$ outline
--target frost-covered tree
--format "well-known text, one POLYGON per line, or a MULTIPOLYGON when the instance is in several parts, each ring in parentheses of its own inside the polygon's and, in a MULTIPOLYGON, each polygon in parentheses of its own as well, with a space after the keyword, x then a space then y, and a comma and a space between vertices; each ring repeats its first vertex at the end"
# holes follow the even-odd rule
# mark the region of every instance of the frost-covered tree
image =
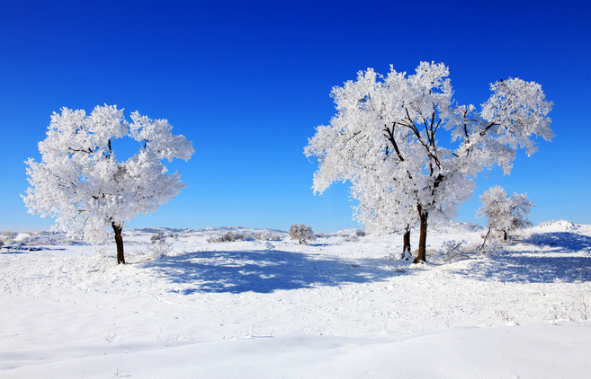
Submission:
POLYGON ((44 217, 49 216, 57 218, 55 229, 61 229, 71 236, 84 239, 90 242, 100 242, 114 233, 117 249, 117 262, 125 264, 122 231, 126 221, 138 215, 151 213, 176 196, 183 187, 178 173, 169 174, 161 160, 178 158, 188 160, 194 152, 191 142, 181 135, 172 135, 172 127, 167 120, 153 120, 136 112, 131 114, 132 123, 126 122, 122 110, 106 105, 96 107, 89 116, 84 111, 62 108, 61 114, 53 113, 47 133, 47 138, 38 144, 43 161, 39 163, 30 158, 27 162, 27 173, 30 186, 24 199, 30 213, 37 213, 44 217), (125 161, 119 161, 112 147, 114 139, 129 137, 138 142, 140 151, 125 161))
POLYGON ((477 212, 477 216, 482 217, 487 217, 487 225, 490 229, 502 231, 504 236, 504 240, 507 240, 507 233, 517 229, 530 227, 533 225, 527 218, 531 210, 534 206, 534 203, 528 199, 527 194, 519 194, 515 193, 510 198, 501 186, 496 186, 490 188, 480 196, 481 206, 477 212))
POLYGON ((392 67, 387 76, 378 75, 372 68, 359 72, 356 81, 348 81, 341 87, 334 87, 331 94, 336 104, 337 113, 328 126, 319 126, 303 152, 308 156, 317 158, 319 167, 314 176, 314 192, 321 193, 335 181, 351 181, 353 195, 359 199, 363 208, 357 217, 366 222, 382 212, 377 222, 384 228, 410 226, 417 220, 421 223, 417 261, 425 261, 428 219, 450 219, 456 215, 457 206, 471 197, 474 189, 474 179, 480 171, 498 164, 506 174, 510 173, 517 148, 524 148, 529 156, 537 150, 534 135, 549 141, 553 136, 547 115, 553 104, 546 100, 540 85, 518 79, 502 80, 490 85, 492 94, 478 112, 473 105, 460 105, 454 100, 448 68, 443 64, 421 62, 414 75, 396 72, 392 67), (452 140, 442 145, 440 139, 450 136, 452 140))
POLYGON ((412 226, 416 224, 418 220, 416 211, 414 209, 415 203, 411 197, 404 193, 404 188, 400 187, 401 182, 399 181, 393 186, 385 187, 384 182, 372 176, 370 171, 358 177, 351 189, 352 197, 359 201, 358 205, 354 207, 355 211, 355 218, 362 223, 363 223, 368 231, 379 234, 388 233, 401 232, 403 236, 403 253, 410 255, 411 248, 410 239, 412 226))
POLYGON ((300 244, 304 243, 307 241, 311 241, 315 240, 315 235, 311 227, 307 225, 301 224, 293 224, 290 229, 289 234, 290 238, 298 240, 300 244))

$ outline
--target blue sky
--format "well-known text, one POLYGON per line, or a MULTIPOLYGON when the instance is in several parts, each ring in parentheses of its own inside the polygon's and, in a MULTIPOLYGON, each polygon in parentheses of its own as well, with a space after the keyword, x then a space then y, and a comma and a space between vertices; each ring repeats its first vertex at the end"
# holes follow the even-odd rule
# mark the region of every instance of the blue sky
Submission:
POLYGON ((0 16, 0 125, 2 145, 0 152, 0 230, 46 230, 54 221, 28 214, 20 196, 27 188, 24 160, 31 156, 40 161, 36 143, 44 139, 50 115, 62 107, 91 110, 98 104, 115 104, 127 114, 136 110, 151 117, 168 119, 175 131, 193 141, 196 152, 192 159, 167 165, 171 171, 178 170, 187 186, 174 201, 161 207, 155 214, 130 220, 128 227, 164 226, 189 228, 236 225, 287 230, 292 223, 306 223, 319 232, 358 226, 353 220, 347 185, 336 185, 320 196, 314 196, 311 187, 315 167, 302 153, 316 126, 329 123, 336 110, 329 95, 331 88, 356 77, 356 73, 369 67, 386 74, 391 63, 397 71, 413 72, 420 61, 444 62, 448 67, 458 103, 480 105, 489 97, 489 83, 511 76, 540 83, 555 107, 550 114, 555 138, 550 144, 541 140, 539 152, 530 157, 520 150, 510 177, 495 169, 478 178, 475 196, 460 209, 459 221, 486 223, 473 215, 479 206, 478 196, 492 185, 501 185, 509 192, 526 192, 536 205, 529 219, 536 223, 558 218, 591 225, 590 176, 591 99, 591 1, 430 2, 360 1, 185 1, 49 1, 3 0, 0 16))

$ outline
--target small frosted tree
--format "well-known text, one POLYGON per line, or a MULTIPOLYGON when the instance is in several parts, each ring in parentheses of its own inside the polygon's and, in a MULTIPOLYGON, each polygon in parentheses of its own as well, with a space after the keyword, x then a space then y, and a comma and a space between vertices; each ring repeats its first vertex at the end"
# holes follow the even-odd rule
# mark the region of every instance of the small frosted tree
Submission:
POLYGON ((30 185, 23 199, 30 212, 57 218, 55 229, 63 230, 73 237, 80 238, 93 243, 100 242, 113 234, 116 242, 118 263, 125 263, 122 232, 126 221, 141 214, 153 213, 161 205, 174 198, 185 185, 181 183, 179 173, 168 174, 162 160, 178 158, 188 160, 194 152, 191 142, 181 135, 172 135, 172 127, 167 120, 153 120, 136 112, 131 114, 132 123, 126 122, 122 110, 107 105, 96 107, 89 116, 84 111, 62 108, 61 114, 53 113, 47 133, 47 138, 38 144, 43 161, 39 163, 30 158, 27 162, 27 174, 30 185), (114 139, 129 137, 139 143, 139 152, 125 161, 118 161, 112 146, 114 139))
POLYGON ((519 194, 515 193, 510 198, 501 186, 495 186, 484 192, 480 197, 482 205, 477 212, 477 216, 482 217, 487 217, 487 226, 491 229, 503 232, 504 240, 507 240, 507 232, 515 230, 530 227, 534 225, 526 218, 535 204, 527 198, 527 194, 519 194))
POLYGON ((305 243, 307 241, 311 241, 315 240, 315 235, 311 227, 307 225, 301 224, 293 224, 290 229, 289 233, 290 239, 294 239, 299 241, 299 244, 305 243))
POLYGON ((411 227, 418 220, 420 228, 417 262, 426 260, 427 227, 430 219, 450 219, 456 216, 457 207, 470 198, 475 187, 474 178, 483 170, 497 164, 509 175, 518 148, 524 148, 529 156, 537 150, 536 136, 549 141, 553 136, 547 115, 553 105, 546 98, 539 84, 516 79, 502 80, 490 85, 492 93, 479 112, 473 105, 460 105, 454 99, 448 68, 443 64, 421 62, 414 75, 396 72, 392 67, 387 76, 379 75, 372 69, 359 72, 356 81, 348 81, 341 87, 334 87, 331 94, 336 104, 337 113, 328 126, 319 126, 303 152, 309 157, 316 157, 319 167, 314 176, 313 190, 320 194, 335 182, 351 181, 353 195, 360 200, 361 211, 358 215, 362 221, 377 221, 385 228, 411 227), (446 144, 440 143, 441 138, 450 136, 452 140, 446 144))

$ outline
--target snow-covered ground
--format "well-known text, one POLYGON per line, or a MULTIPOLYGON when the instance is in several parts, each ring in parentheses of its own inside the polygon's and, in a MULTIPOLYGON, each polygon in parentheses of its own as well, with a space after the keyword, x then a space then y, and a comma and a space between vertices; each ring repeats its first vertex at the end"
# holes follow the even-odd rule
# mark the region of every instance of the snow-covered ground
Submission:
MULTIPOLYGON (((124 233, 127 265, 116 265, 113 243, 95 248, 51 233, 3 233, 0 238, 5 244, 0 253, 0 378, 448 378, 591 378, 591 226, 554 221, 515 234, 510 244, 495 246, 489 254, 476 253, 483 231, 474 225, 452 224, 429 231, 429 265, 417 265, 398 259, 402 236, 356 236, 355 229, 322 236, 305 246, 289 239, 285 232, 232 228, 189 230, 132 230, 124 233), (151 238, 161 231, 167 242, 152 246, 151 238), (238 242, 214 242, 229 231, 238 242), (450 254, 444 252, 461 241, 466 241, 450 254)), ((413 247, 419 235, 413 233, 413 247)))

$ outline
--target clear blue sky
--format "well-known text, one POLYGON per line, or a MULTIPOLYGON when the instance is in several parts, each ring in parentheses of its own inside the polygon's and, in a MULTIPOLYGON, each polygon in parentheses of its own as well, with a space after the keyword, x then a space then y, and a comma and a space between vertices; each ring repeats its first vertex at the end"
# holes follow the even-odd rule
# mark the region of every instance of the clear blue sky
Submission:
POLYGON ((528 158, 521 150, 510 176, 503 176, 498 168, 477 179, 478 191, 460 211, 459 221, 485 223, 474 216, 482 192, 493 185, 503 185, 508 192, 526 192, 536 205, 530 218, 535 223, 558 218, 591 225, 590 177, 591 151, 591 1, 510 1, 506 2, 450 1, 240 1, 50 1, 2 0, 0 10, 0 174, 0 230, 46 230, 54 221, 28 214, 20 196, 27 188, 24 160, 30 157, 40 160, 36 142, 44 139, 51 113, 63 107, 91 110, 98 104, 115 104, 127 114, 136 110, 151 117, 168 119, 175 131, 193 141, 196 153, 188 163, 181 161, 169 165, 170 171, 178 170, 187 186, 174 201, 161 207, 154 215, 132 219, 128 227, 164 226, 171 227, 240 226, 286 229, 293 223, 306 223, 319 232, 355 227, 346 185, 335 186, 321 196, 314 196, 310 188, 315 167, 301 152, 318 124, 328 124, 335 111, 329 90, 356 76, 357 71, 372 67, 385 74, 392 63, 397 71, 412 72, 420 61, 444 62, 450 67, 452 83, 458 103, 480 105, 489 97, 489 83, 508 76, 538 82, 555 105, 551 115, 556 136, 550 144, 541 140, 539 152, 528 158))

